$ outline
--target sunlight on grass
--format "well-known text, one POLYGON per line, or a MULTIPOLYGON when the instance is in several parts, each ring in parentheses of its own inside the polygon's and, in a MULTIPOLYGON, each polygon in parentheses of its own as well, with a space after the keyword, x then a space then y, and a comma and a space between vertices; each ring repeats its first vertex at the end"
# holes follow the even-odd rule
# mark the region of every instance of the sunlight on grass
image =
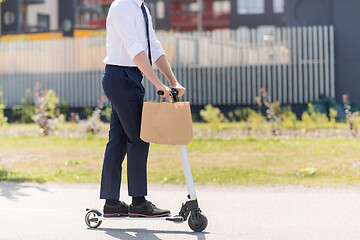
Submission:
MULTIPOLYGON (((275 184, 325 185, 344 184, 360 184, 360 161, 358 157, 360 150, 360 140, 328 139, 319 140, 313 139, 259 139, 252 137, 248 138, 224 140, 208 139, 195 139, 187 146, 195 182, 199 184, 243 184, 247 185, 262 184, 275 184), (314 174, 301 174, 301 171, 308 168, 313 168, 317 170, 314 174)), ((90 138, 38 137, 28 137, 0 137, 0 176, 0 180, 21 181, 88 182, 100 182, 102 164, 107 138, 94 137, 90 138), (1 158, 7 155, 13 156, 15 160, 8 163, 1 158), (30 155, 36 157, 30 158, 22 158, 30 155)), ((181 184, 185 183, 178 146, 168 146, 151 144, 148 163, 148 182, 181 184)), ((125 169, 123 178, 126 182, 126 160, 122 169, 125 169)))

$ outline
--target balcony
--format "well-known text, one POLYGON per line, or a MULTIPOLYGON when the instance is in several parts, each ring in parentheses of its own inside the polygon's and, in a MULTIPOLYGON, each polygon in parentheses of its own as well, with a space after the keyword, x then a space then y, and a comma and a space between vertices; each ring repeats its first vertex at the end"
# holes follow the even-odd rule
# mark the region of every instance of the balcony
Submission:
MULTIPOLYGON (((171 27, 172 29, 176 29, 180 31, 192 31, 197 29, 197 13, 185 12, 179 12, 172 14, 170 18, 171 20, 171 27)), ((202 23, 204 30, 212 30, 222 28, 229 28, 230 26, 230 13, 214 14, 213 12, 209 11, 205 11, 202 15, 202 23)))

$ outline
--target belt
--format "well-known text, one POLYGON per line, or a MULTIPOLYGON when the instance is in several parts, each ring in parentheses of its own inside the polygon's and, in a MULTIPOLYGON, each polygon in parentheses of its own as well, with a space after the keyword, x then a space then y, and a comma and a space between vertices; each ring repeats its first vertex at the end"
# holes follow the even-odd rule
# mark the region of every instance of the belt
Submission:
POLYGON ((107 64, 107 66, 109 66, 119 68, 127 68, 132 70, 141 72, 141 71, 138 67, 134 66, 123 66, 115 65, 107 64))

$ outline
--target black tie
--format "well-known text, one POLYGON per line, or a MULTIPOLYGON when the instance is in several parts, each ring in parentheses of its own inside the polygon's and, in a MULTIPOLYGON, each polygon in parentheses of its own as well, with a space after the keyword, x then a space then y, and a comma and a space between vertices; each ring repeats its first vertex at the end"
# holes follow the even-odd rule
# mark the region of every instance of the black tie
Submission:
POLYGON ((147 13, 145 9, 144 3, 142 3, 141 7, 144 17, 146 25, 146 30, 148 46, 148 56, 150 61, 150 65, 152 65, 151 54, 150 42, 149 33, 149 22, 147 13))

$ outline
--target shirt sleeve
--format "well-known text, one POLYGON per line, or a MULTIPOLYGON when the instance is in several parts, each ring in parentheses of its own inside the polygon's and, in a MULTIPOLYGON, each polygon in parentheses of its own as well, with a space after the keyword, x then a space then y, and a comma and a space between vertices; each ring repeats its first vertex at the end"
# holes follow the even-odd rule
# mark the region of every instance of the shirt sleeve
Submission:
POLYGON ((154 29, 153 28, 152 22, 152 18, 147 8, 148 15, 149 17, 150 31, 149 33, 150 37, 150 41, 152 58, 153 62, 157 62, 156 61, 160 56, 165 55, 165 52, 162 47, 160 41, 157 40, 154 29))
POLYGON ((136 55, 145 50, 141 43, 135 30, 135 14, 132 8, 125 3, 117 5, 113 8, 109 12, 108 20, 114 30, 121 40, 128 54, 133 61, 136 55))

